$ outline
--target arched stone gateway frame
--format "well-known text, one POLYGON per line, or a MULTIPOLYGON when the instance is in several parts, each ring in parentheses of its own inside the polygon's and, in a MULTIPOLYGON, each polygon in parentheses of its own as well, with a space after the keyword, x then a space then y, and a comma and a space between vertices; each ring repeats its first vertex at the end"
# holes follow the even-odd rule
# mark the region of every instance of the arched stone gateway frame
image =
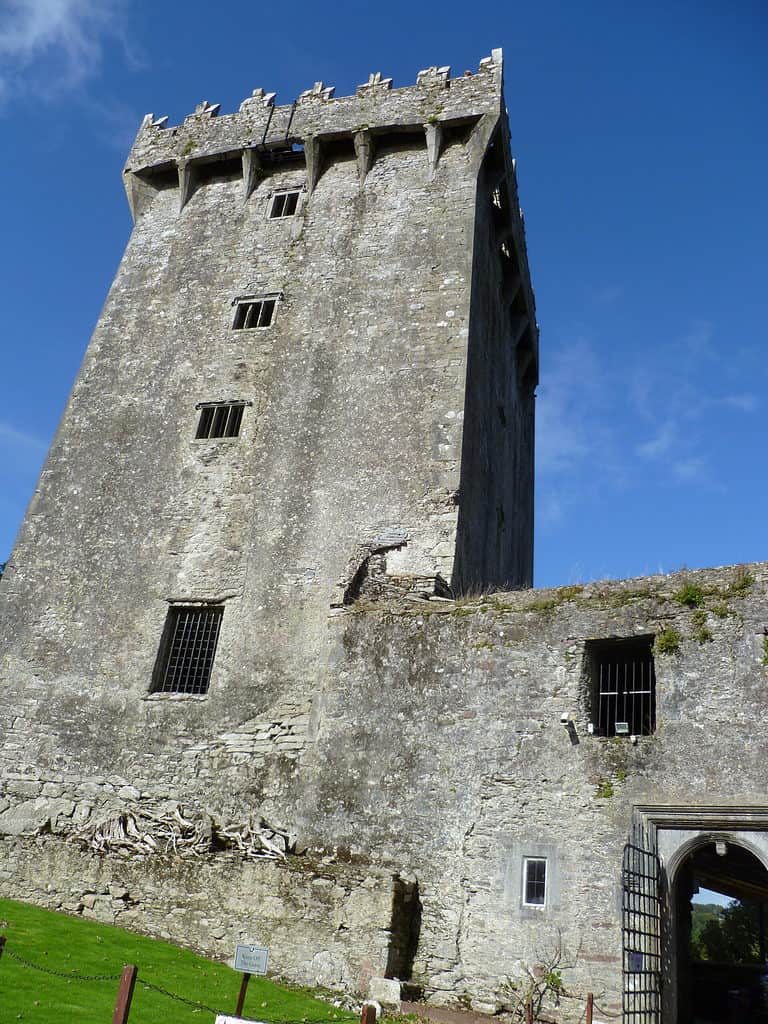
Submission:
POLYGON ((677 1024, 678 1001, 677 982, 677 925, 675 907, 675 884, 679 869, 696 849, 714 841, 723 841, 742 847, 750 853, 768 870, 768 806, 638 806, 634 808, 634 823, 641 828, 658 855, 660 870, 660 892, 662 912, 662 962, 661 993, 662 1019, 665 1024, 677 1024))

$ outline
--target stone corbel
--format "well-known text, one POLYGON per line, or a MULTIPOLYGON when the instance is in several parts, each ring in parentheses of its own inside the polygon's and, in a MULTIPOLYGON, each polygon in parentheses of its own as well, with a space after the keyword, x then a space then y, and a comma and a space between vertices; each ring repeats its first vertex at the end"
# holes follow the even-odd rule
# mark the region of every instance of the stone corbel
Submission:
POLYGON ((488 113, 481 116, 474 128, 467 143, 467 152, 472 170, 477 174, 491 139, 500 119, 500 115, 496 113, 488 113))
POLYGON ((427 122, 424 126, 426 137, 427 151, 430 170, 430 178, 434 178, 440 156, 442 152, 444 137, 443 129, 439 122, 427 122))
POLYGON ((242 154, 243 176, 243 201, 246 202, 256 187, 263 174, 263 170, 258 151, 253 148, 246 148, 242 154))
POLYGON ((151 186, 131 171, 126 169, 123 176, 124 185, 133 223, 137 221, 143 212, 154 191, 151 186))
POLYGON ((308 196, 312 194, 323 170, 323 149, 321 141, 317 136, 311 136, 304 139, 304 147, 307 181, 307 188, 308 196))
POLYGON ((353 133, 353 138, 357 162, 358 175, 359 185, 362 186, 369 171, 373 163, 374 155, 374 143, 369 129, 361 129, 353 133))
POLYGON ((193 163, 181 159, 178 164, 179 190, 179 212, 181 212, 196 190, 197 182, 197 176, 193 163))

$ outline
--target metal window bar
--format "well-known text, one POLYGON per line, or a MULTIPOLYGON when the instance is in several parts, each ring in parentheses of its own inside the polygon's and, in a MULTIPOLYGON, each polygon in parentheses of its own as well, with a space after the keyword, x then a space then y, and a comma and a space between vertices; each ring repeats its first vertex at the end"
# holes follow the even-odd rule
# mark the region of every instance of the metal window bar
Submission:
POLYGON ((169 610, 165 634, 158 657, 152 691, 167 693, 205 694, 208 690, 223 612, 222 606, 203 606, 199 607, 174 607, 169 610))
POLYGON ((239 436, 245 402, 237 403, 221 403, 202 406, 195 439, 229 438, 239 436))
POLYGON ((525 892, 524 901, 525 905, 543 906, 545 902, 546 884, 546 860, 529 858, 525 862, 525 892))
POLYGON ((265 299, 251 302, 239 302, 236 307, 233 329, 238 330, 270 327, 273 323, 276 306, 276 299, 265 299))
POLYGON ((623 659, 603 657, 598 663, 597 712, 597 731, 599 735, 612 736, 625 734, 638 735, 651 735, 655 726, 655 674, 651 652, 641 658, 623 659))

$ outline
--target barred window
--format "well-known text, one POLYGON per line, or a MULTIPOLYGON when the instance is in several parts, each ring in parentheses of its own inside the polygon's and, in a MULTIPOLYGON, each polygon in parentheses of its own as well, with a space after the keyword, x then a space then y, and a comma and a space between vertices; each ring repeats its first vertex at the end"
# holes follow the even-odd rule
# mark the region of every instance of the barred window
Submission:
POLYGON ((217 403, 201 403, 196 408, 201 409, 195 439, 230 438, 239 436, 244 409, 247 402, 219 402, 217 403))
POLYGON ((294 216, 297 210, 301 192, 300 188, 277 191, 273 194, 271 204, 269 210, 269 219, 280 219, 294 216))
POLYGON ((258 328, 267 328, 273 325, 279 294, 272 294, 261 297, 239 299, 235 300, 235 312, 233 324, 233 329, 238 330, 258 328))
POLYGON ((176 605, 170 606, 153 674, 151 693, 207 694, 223 612, 223 605, 176 605))
POLYGON ((590 706, 591 728, 596 735, 606 737, 651 735, 655 730, 656 688, 655 668, 652 650, 653 635, 586 642, 584 664, 590 706))
POLYGON ((546 902, 546 871, 547 863, 545 858, 525 857, 523 863, 524 867, 523 874, 523 905, 543 907, 546 902))

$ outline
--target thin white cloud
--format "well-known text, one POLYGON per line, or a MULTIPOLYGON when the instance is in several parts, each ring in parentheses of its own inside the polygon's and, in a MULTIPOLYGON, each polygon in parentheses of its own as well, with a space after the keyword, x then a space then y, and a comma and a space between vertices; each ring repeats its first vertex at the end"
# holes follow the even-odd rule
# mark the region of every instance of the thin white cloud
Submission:
POLYGON ((556 352, 544 371, 537 399, 536 455, 539 469, 546 473, 574 469, 576 465, 592 455, 599 440, 599 431, 594 417, 589 415, 601 375, 594 350, 588 342, 581 340, 556 352))
POLYGON ((624 288, 620 286, 604 286, 593 291, 592 296, 593 302, 597 305, 603 306, 612 305, 618 301, 624 295, 624 288))
POLYGON ((735 394, 725 396, 718 400, 720 404, 727 406, 746 413, 750 413, 757 410, 759 403, 757 397, 751 394, 735 394))
POLYGON ((14 91, 32 92, 49 98, 78 86, 98 73, 102 65, 105 44, 109 38, 123 39, 123 0, 9 0, 0 7, 0 58, 3 64, 0 79, 0 98, 8 102, 14 91))
POLYGON ((663 458, 673 451, 679 442, 679 430, 676 423, 669 421, 662 425, 652 438, 636 447, 636 452, 641 458, 649 460, 658 460, 663 458))
POLYGON ((38 456, 45 453, 48 446, 46 442, 35 436, 22 431, 6 423, 0 422, 0 445, 1 447, 34 454, 38 456))
POLYGON ((701 456, 696 456, 690 458, 672 462, 672 471, 675 477, 680 481, 690 481, 702 479, 707 476, 707 462, 705 458, 701 456))

